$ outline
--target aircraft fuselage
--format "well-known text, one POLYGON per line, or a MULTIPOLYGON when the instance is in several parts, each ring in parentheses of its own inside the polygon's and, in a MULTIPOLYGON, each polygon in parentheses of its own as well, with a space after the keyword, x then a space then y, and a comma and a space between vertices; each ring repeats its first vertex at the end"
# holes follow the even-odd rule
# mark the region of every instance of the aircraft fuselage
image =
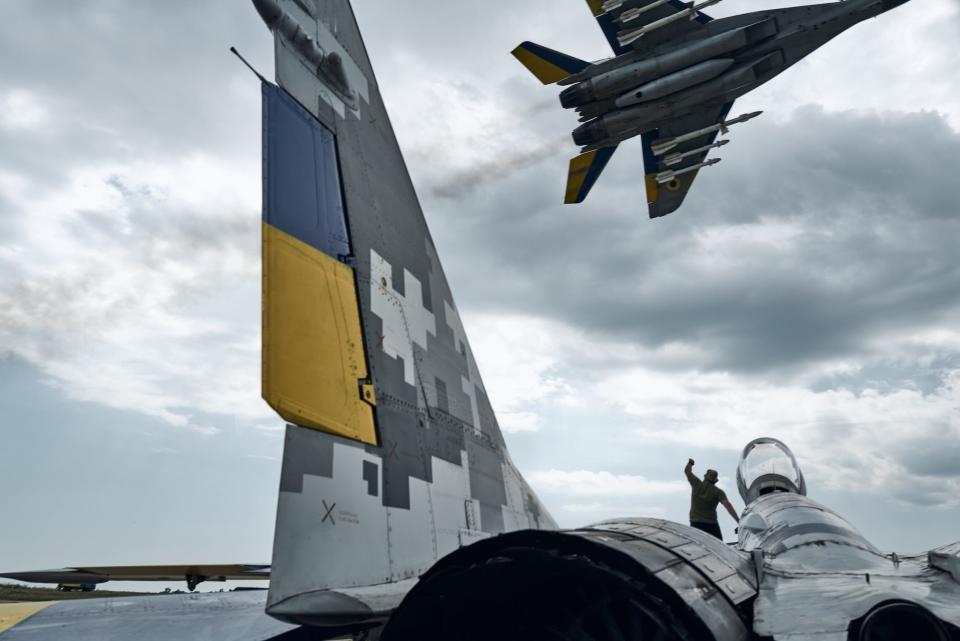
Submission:
POLYGON ((588 148, 612 146, 697 110, 730 102, 769 81, 839 34, 862 21, 879 15, 908 0, 848 0, 840 2, 747 13, 709 22, 692 38, 682 42, 673 42, 642 54, 628 53, 596 63, 561 82, 570 86, 561 93, 561 106, 578 110, 582 124, 572 132, 575 143, 588 148))

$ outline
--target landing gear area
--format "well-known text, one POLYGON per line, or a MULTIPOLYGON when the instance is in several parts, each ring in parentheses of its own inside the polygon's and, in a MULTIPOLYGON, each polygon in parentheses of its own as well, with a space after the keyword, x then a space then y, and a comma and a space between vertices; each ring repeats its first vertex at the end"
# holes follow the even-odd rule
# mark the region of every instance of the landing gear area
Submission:
POLYGON ((96 588, 96 584, 92 583, 62 583, 57 585, 57 591, 70 592, 78 591, 87 592, 94 591, 96 588))

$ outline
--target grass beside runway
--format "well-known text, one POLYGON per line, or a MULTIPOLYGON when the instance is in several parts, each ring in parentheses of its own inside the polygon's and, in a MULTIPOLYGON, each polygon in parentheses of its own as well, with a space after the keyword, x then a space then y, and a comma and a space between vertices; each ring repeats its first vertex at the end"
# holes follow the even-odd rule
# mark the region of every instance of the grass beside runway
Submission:
POLYGON ((102 590, 98 589, 90 592, 74 591, 68 592, 46 587, 35 587, 13 584, 6 584, 0 583, 0 603, 38 602, 111 597, 140 595, 148 593, 114 591, 102 590))

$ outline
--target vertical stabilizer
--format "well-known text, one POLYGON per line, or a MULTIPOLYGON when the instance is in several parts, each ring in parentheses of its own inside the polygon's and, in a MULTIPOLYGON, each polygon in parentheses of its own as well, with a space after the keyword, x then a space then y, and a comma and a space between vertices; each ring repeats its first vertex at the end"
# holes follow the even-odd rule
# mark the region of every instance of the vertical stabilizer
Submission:
POLYGON ((556 526, 511 463, 384 106, 348 0, 254 0, 255 6, 275 35, 277 86, 264 84, 264 398, 287 420, 268 609, 275 616, 347 631, 382 621, 420 574, 457 547, 503 531, 556 526))

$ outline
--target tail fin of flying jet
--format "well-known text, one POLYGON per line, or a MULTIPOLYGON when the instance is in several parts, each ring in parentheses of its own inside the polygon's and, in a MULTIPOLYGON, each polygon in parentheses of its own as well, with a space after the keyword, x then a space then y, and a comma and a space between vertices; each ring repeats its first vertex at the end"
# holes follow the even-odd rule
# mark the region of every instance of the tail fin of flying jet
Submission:
POLYGON ((263 397, 287 422, 267 611, 280 619, 328 627, 328 634, 346 634, 381 624, 417 578, 441 558, 461 546, 493 534, 526 528, 551 528, 556 526, 511 462, 395 136, 348 0, 253 0, 261 16, 275 35, 277 86, 264 80, 263 347, 263 397), (339 68, 334 79, 324 70, 339 68))
POLYGON ((590 65, 590 63, 556 51, 529 41, 525 41, 515 48, 511 53, 532 73, 545 85, 555 83, 581 71, 590 65))
POLYGON ((583 202, 618 147, 612 146, 587 151, 571 159, 569 168, 564 204, 571 204, 583 202))
POLYGON ((697 130, 724 122, 733 105, 733 100, 721 106, 694 113, 678 119, 659 129, 644 133, 642 137, 642 143, 649 217, 654 218, 662 217, 674 212, 682 205, 698 174, 698 170, 681 173, 667 182, 660 184, 657 179, 658 174, 665 170, 679 171, 705 161, 709 152, 706 148, 715 142, 718 132, 712 131, 685 141, 670 148, 670 152, 683 157, 681 162, 672 166, 665 163, 666 157, 658 156, 654 149, 656 143, 697 130))

